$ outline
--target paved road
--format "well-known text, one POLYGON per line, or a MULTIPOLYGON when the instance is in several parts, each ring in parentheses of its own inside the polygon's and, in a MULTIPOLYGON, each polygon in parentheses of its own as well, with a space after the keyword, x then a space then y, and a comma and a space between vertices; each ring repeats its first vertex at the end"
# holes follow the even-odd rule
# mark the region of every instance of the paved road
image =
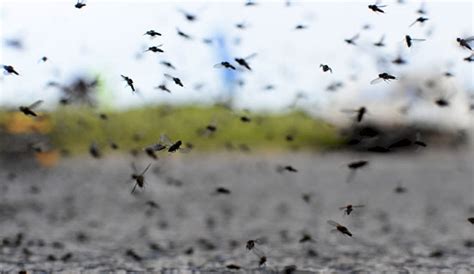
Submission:
MULTIPOLYGON (((280 270, 289 265, 295 265, 300 270, 328 273, 357 271, 378 272, 385 270, 392 272, 451 273, 474 273, 474 227, 465 220, 474 214, 473 154, 471 148, 456 151, 430 151, 407 154, 377 155, 341 153, 287 154, 276 153, 256 154, 165 154, 153 164, 146 176, 146 187, 132 195, 130 159, 119 155, 98 160, 87 157, 66 159, 55 169, 35 169, 12 165, 0 169, 0 236, 3 240, 0 249, 0 270, 22 269, 63 272, 74 270, 104 271, 113 270, 157 271, 166 269, 184 272, 201 271, 224 271, 226 265, 236 264, 246 271, 269 272, 280 270), (349 172, 346 166, 348 162, 362 159, 370 160, 369 166, 358 171, 351 182, 346 182, 349 172), (349 237, 333 231, 326 222, 329 218, 347 226, 354 236, 349 237), (338 208, 349 203, 366 205, 346 217, 338 208), (246 240, 259 238, 259 255, 245 249, 246 240), (298 173, 276 171, 278 165, 292 165, 298 173), (231 190, 231 195, 213 195, 218 186, 231 190), (298 243, 304 233, 311 235, 315 242, 298 243), (267 256, 266 265, 259 267, 259 256, 267 256), (394 189, 400 185, 406 188, 406 193, 395 193, 394 189), (310 194, 309 202, 302 201, 302 193, 310 194), (150 206, 147 201, 155 201, 157 208, 150 206)), ((141 170, 150 162, 146 157, 134 160, 141 170)))

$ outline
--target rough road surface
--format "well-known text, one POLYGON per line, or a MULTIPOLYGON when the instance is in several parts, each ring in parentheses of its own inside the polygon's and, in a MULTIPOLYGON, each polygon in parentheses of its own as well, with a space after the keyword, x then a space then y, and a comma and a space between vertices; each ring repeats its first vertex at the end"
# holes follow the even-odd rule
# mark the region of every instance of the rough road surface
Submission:
POLYGON ((154 162, 146 175, 146 186, 132 194, 131 158, 112 156, 99 160, 87 157, 66 159, 53 169, 37 169, 6 162, 0 166, 0 271, 22 270, 57 273, 127 271, 157 272, 167 270, 174 273, 225 272, 239 272, 274 273, 292 265, 300 272, 339 273, 359 272, 364 273, 474 273, 474 226, 466 220, 474 214, 473 152, 469 148, 456 151, 432 151, 383 155, 339 153, 249 154, 165 154, 156 162, 144 157, 134 160, 139 170, 154 162), (350 182, 346 181, 349 174, 347 163, 360 159, 370 160, 369 166, 358 171, 350 182), (331 219, 348 227, 354 237, 349 237, 337 232, 326 221, 331 219), (347 204, 364 204, 348 216, 338 208, 347 204), (258 252, 247 251, 245 245, 248 240, 258 238, 258 252), (277 165, 292 165, 298 172, 277 172, 277 165), (214 194, 216 187, 226 187, 231 194, 214 194), (314 241, 299 242, 304 234, 311 235, 314 241), (239 265, 240 271, 226 268, 229 264, 239 265), (266 263, 259 267, 260 255, 267 258, 266 263), (395 193, 397 187, 406 189, 406 193, 395 193), (302 193, 310 194, 307 203, 302 198, 302 193), (148 201, 157 203, 154 208, 148 201))

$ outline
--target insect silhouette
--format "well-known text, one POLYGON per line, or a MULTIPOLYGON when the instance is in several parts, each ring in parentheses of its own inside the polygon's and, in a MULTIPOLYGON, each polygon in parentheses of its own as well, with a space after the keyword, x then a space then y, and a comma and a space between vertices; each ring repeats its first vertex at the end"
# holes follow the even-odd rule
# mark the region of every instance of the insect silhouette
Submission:
POLYGON ((474 217, 470 217, 466 220, 469 220, 467 221, 474 225, 474 217))
POLYGON ((191 21, 189 22, 193 22, 197 20, 197 16, 188 12, 185 11, 181 9, 179 11, 185 16, 186 20, 191 21))
POLYGON ((382 35, 382 36, 379 41, 373 44, 374 46, 379 47, 384 47, 385 45, 384 41, 385 39, 385 35, 382 35))
POLYGON ((155 87, 155 89, 159 89, 166 92, 171 93, 171 90, 168 89, 165 83, 161 84, 159 86, 155 87))
POLYGON ((463 38, 456 38, 456 40, 462 48, 466 48, 472 51, 472 49, 470 45, 470 43, 474 41, 474 35, 473 37, 463 38))
POLYGON ((364 160, 358 160, 360 161, 355 161, 348 164, 347 165, 350 171, 346 179, 346 182, 351 182, 355 176, 357 170, 362 168, 368 165, 369 163, 368 161, 364 160))
POLYGON ((463 60, 469 62, 473 62, 474 60, 474 54, 472 54, 469 56, 464 58, 463 60))
POLYGON ((97 158, 95 159, 101 158, 102 154, 100 150, 100 149, 96 143, 92 143, 89 148, 89 152, 92 157, 97 158))
POLYGON ((402 194, 407 192, 409 190, 400 183, 402 182, 398 182, 397 186, 394 188, 394 192, 397 194, 402 194))
POLYGON ((164 74, 165 77, 171 80, 177 85, 182 86, 180 87, 184 87, 184 85, 183 85, 181 80, 180 79, 169 74, 164 74))
POLYGON ((151 37, 152 38, 154 38, 156 36, 162 36, 162 34, 158 32, 157 32, 154 30, 149 30, 143 35, 147 35, 151 37))
POLYGON ((241 66, 249 70, 250 71, 252 70, 247 60, 254 58, 257 54, 258 53, 254 53, 244 58, 242 58, 238 57, 234 58, 235 62, 241 66))
POLYGON ((86 6, 85 1, 81 0, 78 0, 76 4, 75 3, 75 8, 80 9, 86 6))
POLYGON ((345 235, 352 237, 352 233, 348 230, 348 228, 332 220, 329 220, 326 222, 330 225, 335 227, 335 231, 336 230, 345 235))
POLYGON ((334 72, 332 70, 332 68, 331 68, 326 64, 320 64, 320 68, 322 68, 323 72, 325 72, 329 71, 330 73, 334 72))
POLYGON ((350 215, 355 208, 361 208, 365 206, 363 205, 355 205, 349 204, 345 206, 339 208, 339 210, 344 210, 344 211, 346 215, 350 215))
POLYGON ((135 181, 135 184, 133 188, 132 189, 131 193, 135 193, 134 192, 137 186, 141 188, 143 188, 145 183, 145 178, 144 176, 148 169, 150 168, 151 164, 151 163, 147 165, 147 167, 140 173, 138 173, 138 171, 134 163, 132 163, 132 166, 133 172, 131 176, 131 179, 135 181))
POLYGON ((235 270, 239 270, 242 268, 238 265, 234 264, 230 264, 226 265, 227 270, 228 269, 235 270))
POLYGON ((417 23, 423 24, 425 21, 429 20, 429 18, 423 17, 418 17, 413 23, 408 26, 411 27, 417 23))
POLYGON ((228 189, 223 187, 219 187, 213 192, 216 194, 222 194, 227 195, 231 194, 231 191, 228 189))
POLYGON ((228 62, 226 61, 224 61, 214 65, 214 68, 222 68, 222 67, 233 70, 237 69, 234 67, 236 66, 234 66, 228 62))
POLYGON ((277 170, 280 174, 281 173, 285 171, 286 171, 290 172, 295 173, 299 171, 293 167, 289 165, 285 165, 287 166, 277 166, 277 170))
POLYGON ((384 13, 384 10, 380 9, 386 7, 386 5, 380 5, 379 2, 381 1, 378 1, 374 4, 368 5, 368 8, 376 13, 384 13))
POLYGON ((160 48, 163 45, 161 44, 157 46, 152 46, 148 48, 145 52, 152 51, 150 52, 158 53, 156 52, 162 53, 165 51, 160 48))
POLYGON ((28 106, 20 106, 19 109, 21 112, 27 116, 34 116, 34 117, 38 116, 37 113, 36 113, 32 110, 37 107, 44 102, 41 100, 39 100, 28 106))
POLYGON ((366 114, 368 113, 368 111, 366 107, 363 106, 355 110, 345 110, 347 109, 342 110, 342 112, 349 113, 356 113, 355 119, 357 122, 361 122, 366 114))
POLYGON ((356 41, 359 37, 361 35, 357 34, 352 37, 348 39, 343 40, 348 44, 352 45, 356 45, 356 41))
POLYGON ((15 69, 13 66, 9 65, 3 65, 4 73, 5 74, 11 74, 20 75, 15 69))
POLYGON ((295 26, 295 29, 298 30, 306 29, 308 27, 305 25, 299 24, 295 26))
POLYGON ((398 65, 403 65, 407 64, 407 61, 400 55, 398 55, 393 61, 392 59, 392 63, 398 65))
POLYGON ((396 80, 398 79, 394 76, 384 72, 385 73, 382 73, 378 74, 378 78, 375 79, 370 82, 370 84, 376 84, 382 81, 382 80, 388 83, 389 82, 392 80, 396 80))
POLYGON ((405 35, 405 41, 409 49, 413 44, 413 42, 420 42, 425 41, 425 39, 413 38, 411 36, 407 35, 405 35))
POLYGON ((178 35, 188 40, 191 40, 192 38, 191 36, 185 33, 179 29, 177 28, 176 30, 178 35))
POLYGON ((135 92, 135 89, 134 84, 132 79, 126 76, 122 75, 121 76, 126 83, 132 90, 132 92, 135 92))
POLYGON ((175 69, 173 70, 177 69, 172 65, 173 64, 167 61, 162 61, 159 63, 171 69, 175 69))

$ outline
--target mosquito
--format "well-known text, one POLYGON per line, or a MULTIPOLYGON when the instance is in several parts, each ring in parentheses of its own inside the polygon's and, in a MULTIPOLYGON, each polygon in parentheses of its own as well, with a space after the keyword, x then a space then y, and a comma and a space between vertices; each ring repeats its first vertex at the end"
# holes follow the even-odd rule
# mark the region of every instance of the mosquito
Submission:
POLYGON ((137 186, 141 188, 144 188, 145 181, 145 177, 144 176, 147 171, 151 165, 151 163, 147 165, 147 167, 140 173, 138 173, 138 171, 134 163, 131 164, 134 173, 132 173, 131 178, 131 179, 135 181, 135 184, 131 192, 133 194, 137 186))
POLYGON ((329 220, 326 222, 330 225, 335 227, 335 231, 336 230, 345 235, 352 237, 352 233, 348 230, 348 228, 332 220, 329 220))
POLYGON ((27 116, 34 116, 34 117, 38 116, 37 113, 36 113, 32 110, 37 107, 43 103, 43 100, 39 100, 28 106, 20 106, 19 109, 21 112, 27 116))

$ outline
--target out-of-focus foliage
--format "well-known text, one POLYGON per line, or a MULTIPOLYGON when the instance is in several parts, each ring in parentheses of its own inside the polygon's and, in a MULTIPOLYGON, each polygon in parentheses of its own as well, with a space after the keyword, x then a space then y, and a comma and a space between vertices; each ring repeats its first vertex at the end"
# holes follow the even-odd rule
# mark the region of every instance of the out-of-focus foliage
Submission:
POLYGON ((312 118, 301 112, 295 112, 284 114, 254 114, 243 112, 237 113, 222 107, 208 107, 186 106, 182 107, 161 106, 157 107, 147 107, 120 112, 105 112, 107 119, 102 119, 99 112, 91 112, 89 108, 64 107, 48 114, 51 118, 53 128, 49 135, 52 143, 55 147, 67 150, 74 154, 79 153, 86 153, 90 144, 94 142, 105 151, 111 150, 110 143, 114 141, 119 147, 119 151, 127 152, 132 149, 142 150, 145 146, 158 142, 161 134, 165 134, 173 141, 180 139, 185 143, 191 143, 197 150, 220 150, 247 147, 251 150, 278 150, 304 148, 320 149, 337 145, 342 142, 337 133, 335 128, 319 120, 312 118), (205 129, 209 125, 213 125, 218 129, 214 132, 205 129), (241 122, 242 115, 250 118, 251 122, 241 122))

